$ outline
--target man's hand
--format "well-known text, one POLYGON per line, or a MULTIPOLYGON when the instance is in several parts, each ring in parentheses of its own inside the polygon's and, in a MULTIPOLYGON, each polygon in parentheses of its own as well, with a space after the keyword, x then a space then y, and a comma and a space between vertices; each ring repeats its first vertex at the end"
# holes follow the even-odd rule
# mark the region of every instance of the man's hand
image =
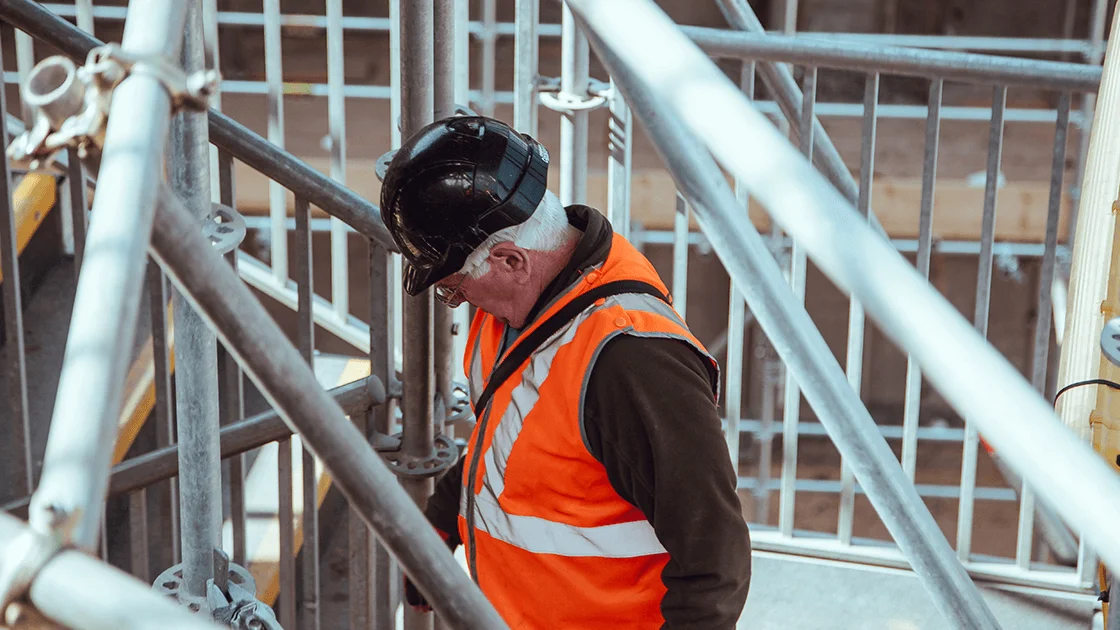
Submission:
POLYGON ((407 576, 406 574, 403 578, 405 599, 414 611, 421 613, 428 613, 432 612, 432 607, 423 595, 407 576))
MULTIPOLYGON (((433 610, 430 604, 416 586, 407 575, 402 574, 405 600, 412 607, 414 611, 421 613, 429 613, 433 610)), ((450 535, 438 528, 434 528, 436 532, 444 542, 451 546, 450 535)))

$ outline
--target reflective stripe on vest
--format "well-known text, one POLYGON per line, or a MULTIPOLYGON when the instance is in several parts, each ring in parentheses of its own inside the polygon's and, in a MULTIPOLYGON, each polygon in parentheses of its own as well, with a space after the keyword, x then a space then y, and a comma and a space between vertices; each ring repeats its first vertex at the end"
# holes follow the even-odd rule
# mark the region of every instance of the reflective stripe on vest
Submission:
MULTIPOLYGON (((493 538, 533 553, 542 553, 572 557, 632 558, 666 553, 649 522, 644 520, 593 527, 577 527, 537 517, 507 514, 494 500, 485 489, 477 495, 475 503, 477 529, 485 532, 493 538)), ((461 502, 461 513, 465 517, 466 504, 461 502)))
MULTIPOLYGON (((588 308, 550 338, 531 357, 522 372, 520 382, 514 389, 483 458, 485 465, 481 487, 475 499, 475 527, 494 538, 528 551, 575 557, 629 558, 666 553, 649 522, 644 520, 594 527, 579 527, 535 517, 509 514, 503 511, 498 500, 504 491, 506 465, 525 421, 540 398, 540 388, 549 375, 553 361, 562 347, 576 338, 581 324, 598 311, 617 306, 629 311, 654 313, 684 328, 684 323, 670 306, 652 296, 641 294, 624 294, 606 298, 604 302, 588 308)), ((472 353, 470 373, 472 389, 483 389, 480 351, 477 344, 472 353)), ((467 517, 466 486, 460 504, 462 516, 467 517)), ((657 334, 691 343, 686 337, 668 334, 657 334)), ((652 336, 649 332, 638 335, 652 336)))

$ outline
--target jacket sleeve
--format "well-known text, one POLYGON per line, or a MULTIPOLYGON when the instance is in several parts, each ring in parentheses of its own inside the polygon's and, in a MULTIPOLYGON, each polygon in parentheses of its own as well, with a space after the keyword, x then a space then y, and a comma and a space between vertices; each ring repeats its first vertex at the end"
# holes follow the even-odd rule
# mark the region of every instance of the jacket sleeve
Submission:
POLYGON ((461 458, 436 481, 433 493, 429 498, 424 511, 428 520, 443 537, 453 551, 461 542, 458 526, 458 516, 460 509, 460 499, 465 457, 461 458))
POLYGON ((607 343, 593 367, 582 412, 588 451, 605 466, 608 478, 619 495, 643 511, 671 558, 661 574, 666 590, 661 607, 666 629, 733 629, 747 598, 751 567, 750 540, 711 385, 712 376, 702 357, 683 341, 622 335, 607 343))

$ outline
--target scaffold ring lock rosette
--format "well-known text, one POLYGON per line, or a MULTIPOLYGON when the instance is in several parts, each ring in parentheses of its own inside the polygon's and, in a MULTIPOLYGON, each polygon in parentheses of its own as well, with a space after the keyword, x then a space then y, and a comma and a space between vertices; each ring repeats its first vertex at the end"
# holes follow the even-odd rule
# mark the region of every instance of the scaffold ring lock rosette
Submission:
MULTIPOLYGON (((416 478, 425 478, 437 476, 454 465, 460 455, 458 447, 451 438, 445 435, 437 435, 434 439, 434 443, 431 451, 427 456, 417 457, 407 454, 402 450, 379 450, 380 454, 392 472, 401 477, 416 478)), ((398 434, 393 437, 401 439, 404 435, 398 434)))

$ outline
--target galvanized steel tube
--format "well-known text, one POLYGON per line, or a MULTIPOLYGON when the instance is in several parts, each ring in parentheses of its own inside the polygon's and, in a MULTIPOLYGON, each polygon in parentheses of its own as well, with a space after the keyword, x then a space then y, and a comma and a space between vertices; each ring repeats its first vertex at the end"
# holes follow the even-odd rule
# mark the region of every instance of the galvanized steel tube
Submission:
MULTIPOLYGON (((564 205, 585 203, 587 189, 588 125, 588 111, 578 109, 561 114, 559 167, 560 171, 559 198, 564 205)), ((575 101, 587 99, 589 83, 589 62, 590 52, 586 35, 576 25, 566 4, 562 9, 562 46, 560 87, 561 95, 575 101)), ((561 104, 566 101, 561 97, 561 104)))
MULTIPOLYGON (((923 278, 929 279, 933 241, 933 218, 944 81, 936 78, 930 85, 928 96, 928 112, 926 122, 921 194, 919 214, 919 233, 916 266, 923 278)), ((903 415, 903 438, 901 460, 903 468, 911 481, 915 480, 918 443, 917 437, 920 415, 920 405, 922 385, 921 367, 912 355, 907 354, 907 367, 903 415)))
POLYGON ((514 102, 513 127, 520 132, 536 137, 537 132, 537 92, 539 0, 516 0, 515 11, 515 45, 513 98, 514 102))
MULTIPOLYGON (((79 279, 39 490, 32 499, 29 520, 38 531, 70 530, 73 544, 87 551, 95 550, 124 384, 138 316, 153 210, 162 173, 163 156, 171 112, 170 96, 159 81, 149 74, 134 74, 117 85, 110 109, 99 175, 101 189, 94 202, 94 215, 101 218, 90 225, 81 275, 79 279)), ((187 7, 178 0, 152 0, 130 4, 122 46, 129 53, 178 59, 187 7)))
MULTIPOLYGON (((218 389, 217 338, 181 295, 176 291, 173 295, 176 368, 175 376, 179 467, 179 490, 183 568, 183 595, 201 600, 206 596, 206 582, 214 577, 214 549, 221 545, 222 503, 218 389)), ((172 119, 167 154, 167 165, 171 186, 201 227, 212 206, 211 197, 210 152, 206 112, 182 111, 172 119)), ((202 0, 186 1, 187 13, 180 61, 187 72, 202 70, 205 64, 202 0)), ((106 184, 101 183, 99 193, 103 193, 106 184)))
POLYGON ((482 31, 481 35, 482 43, 481 96, 479 105, 481 113, 488 116, 495 116, 496 95, 497 35, 496 31, 497 21, 497 0, 481 0, 482 12, 482 31))
POLYGON ((94 29, 93 0, 75 0, 76 21, 79 28, 93 35, 94 29))
MULTIPOLYGON (((247 519, 245 489, 245 469, 246 459, 244 454, 237 454, 226 462, 228 474, 229 510, 233 548, 231 559, 235 564, 246 566, 246 531, 247 519)), ((219 401, 223 426, 243 420, 244 415, 244 383, 242 371, 230 353, 223 347, 219 346, 219 401)), ((220 203, 236 209, 233 158, 227 151, 219 150, 217 164, 220 203)), ((225 255, 233 270, 238 268, 238 248, 225 255)))
MULTIPOLYGON (((595 4, 585 0, 567 0, 598 35, 610 34, 610 51, 622 59, 608 64, 617 80, 622 64, 651 86, 658 105, 695 133, 732 174, 741 177, 782 226, 803 244, 821 269, 843 290, 857 296, 884 332, 918 358, 927 377, 960 413, 975 422, 991 444, 1066 520, 1075 526, 1108 563, 1120 565, 1120 542, 1114 535, 1114 524, 1120 521, 1120 482, 1105 462, 1058 421, 1049 403, 941 296, 891 246, 868 228, 853 208, 793 150, 766 119, 749 105, 720 71, 654 4, 640 0, 623 0, 595 4), (624 20, 630 29, 607 28, 624 20)), ((727 251, 728 228, 705 230, 718 251, 727 251)), ((870 489, 857 468, 857 478, 870 489)), ((913 489, 904 480, 898 487, 913 489)), ((628 100, 638 110, 632 95, 628 100)))
POLYGON ((456 102, 457 72, 456 61, 458 54, 456 50, 457 31, 465 26, 455 24, 456 0, 433 0, 433 60, 432 64, 433 84, 433 118, 438 120, 453 115, 456 102))
MULTIPOLYGON (((346 132, 344 87, 345 83, 344 32, 342 28, 342 0, 328 0, 326 8, 328 22, 327 37, 327 67, 329 91, 328 106, 330 149, 330 172, 332 180, 346 186, 346 132)), ((349 314, 349 262, 348 231, 345 224, 337 217, 331 217, 331 300, 336 314, 344 320, 349 314)))
MULTIPOLYGON (((133 458, 128 459, 112 468, 109 489, 110 496, 131 492, 164 481, 174 479, 179 472, 178 445, 171 444, 133 458)), ((221 445, 221 458, 227 459, 290 436, 292 431, 275 410, 264 412, 222 427, 219 433, 221 445)), ((331 389, 327 392, 348 415, 364 413, 372 406, 383 404, 386 395, 379 379, 370 377, 331 389)), ((22 506, 23 502, 14 502, 0 507, 0 511, 11 511, 22 506)))
MULTIPOLYGON (((268 108, 267 133, 269 142, 280 148, 285 147, 284 102, 282 63, 282 37, 280 0, 263 0, 265 57, 265 71, 268 88, 268 108)), ((287 215, 287 203, 286 192, 279 182, 271 179, 268 183, 269 197, 269 214, 271 219, 270 242, 270 265, 275 279, 282 283, 288 281, 288 262, 286 221, 287 215)))
MULTIPOLYGON (((1057 242, 1065 168, 1072 96, 1068 91, 1060 95, 1058 108, 1059 119, 1055 129, 1044 251, 1039 273, 1039 293, 1032 352, 1032 386, 1043 396, 1047 396, 1047 379, 1050 349, 1054 281, 1056 266, 1057 242)), ((1055 557, 1064 564, 1076 563, 1077 543, 1050 506, 1036 502, 1034 489, 1028 483, 1020 483, 1020 509, 1016 551, 1016 565, 1025 570, 1031 566, 1036 510, 1041 535, 1055 557)))
POLYGON ((675 198, 674 229, 672 253, 672 274, 671 295, 674 308, 682 319, 687 319, 687 302, 689 238, 689 209, 688 204, 684 196, 678 192, 675 198))
MULTIPOLYGON (((996 200, 1002 153, 1007 90, 1006 86, 995 86, 993 90, 992 117, 990 125, 986 180, 981 231, 981 249, 978 260, 975 308, 973 323, 979 333, 986 339, 988 330, 993 268, 993 248, 996 217, 996 200)), ((965 435, 963 442, 961 481, 961 493, 958 510, 957 552, 962 561, 968 562, 971 553, 976 479, 979 454, 979 434, 974 423, 966 419, 965 435)))
POLYGON ((633 136, 632 116, 626 103, 612 82, 609 97, 608 148, 608 195, 607 214, 615 231, 625 238, 630 236, 631 210, 630 206, 633 136))
MULTIPOLYGON (((433 314, 435 305, 432 291, 426 291, 417 297, 403 296, 403 422, 402 453, 406 456, 424 458, 433 454, 435 377, 433 337, 434 327, 433 314)), ((402 137, 405 141, 434 119, 434 0, 411 0, 400 4, 402 137)), ((406 478, 400 481, 415 503, 423 508, 432 492, 433 482, 431 478, 406 478)), ((406 606, 404 612, 405 627, 411 630, 432 628, 433 620, 431 615, 420 613, 406 606)), ((445 100, 449 93, 445 91, 440 94, 445 100)))
MULTIPOLYGON (((302 485, 302 544, 300 552, 301 566, 299 593, 299 628, 306 630, 318 630, 320 626, 320 534, 318 504, 319 481, 316 471, 317 461, 305 443, 302 449, 301 473, 302 485)), ((313 272, 314 260, 312 235, 310 229, 310 207, 304 199, 297 197, 295 201, 295 217, 297 225, 293 255, 293 275, 298 287, 297 330, 297 342, 301 356, 313 370, 315 349, 315 327, 312 310, 314 292, 313 283, 313 272)), ((285 596, 292 597, 294 593, 285 596)))
POLYGON ((816 39, 811 35, 785 35, 746 33, 703 27, 683 26, 679 29, 707 55, 798 64, 810 64, 822 67, 897 75, 936 77, 946 80, 988 84, 997 82, 1013 86, 1028 86, 1035 89, 1072 90, 1096 92, 1101 78, 1101 68, 1081 64, 1023 59, 950 51, 944 51, 816 39))
MULTIPOLYGON (((740 475, 740 423, 742 412, 746 302, 741 289, 732 278, 729 287, 729 303, 727 337, 725 399, 724 403, 726 422, 724 433, 736 478, 740 475)), ((749 100, 754 98, 755 63, 751 62, 744 62, 740 71, 740 88, 749 100)), ((736 180, 735 185, 735 194, 743 213, 749 215, 750 192, 736 180)), ((626 114, 629 120, 629 109, 626 114)))
MULTIPOLYGON (((433 20, 434 40, 433 47, 433 119, 442 119, 454 114, 457 88, 457 70, 456 31, 467 26, 455 24, 455 15, 457 0, 434 0, 433 20)), ((441 400, 443 409, 437 408, 434 420, 434 433, 443 433, 446 416, 443 412, 449 404, 452 391, 452 377, 454 348, 452 331, 454 323, 454 312, 443 303, 433 303, 433 363, 435 395, 441 400)))
MULTIPOLYGON (((864 96, 864 115, 861 146, 861 164, 859 174, 859 196, 857 205, 860 214, 870 219, 871 213, 876 141, 877 137, 877 113, 879 96, 880 78, 878 74, 871 74, 866 78, 864 96)), ((850 298, 848 332, 845 371, 849 383, 858 396, 862 389, 863 359, 865 340, 865 313, 857 298, 850 298)), ((837 531, 839 540, 845 544, 851 544, 854 525, 855 493, 855 480, 851 468, 841 458, 841 478, 840 505, 837 531)))
MULTIPOLYGON (((783 414, 783 456, 780 499, 779 528, 783 535, 792 537, 794 529, 799 428, 801 404, 801 390, 797 375, 787 366, 785 374, 783 414)), ((815 119, 814 112, 816 97, 817 68, 806 68, 803 78, 801 116, 799 123, 800 151, 811 162, 814 150, 814 136, 812 123, 815 119)), ((794 238, 790 250, 790 265, 788 275, 793 294, 801 305, 805 305, 807 276, 807 257, 803 247, 794 238)))
MULTIPOLYGON (((154 405, 152 411, 152 419, 155 423, 157 448, 171 447, 175 449, 173 456, 177 471, 178 461, 174 422, 175 414, 169 350, 168 285, 166 278, 157 264, 149 258, 147 266, 146 282, 149 295, 149 309, 151 320, 154 385, 154 405)), ((168 482, 168 517, 171 525, 168 531, 171 565, 181 562, 179 501, 178 494, 178 479, 170 478, 168 482)), ((111 476, 109 494, 113 493, 111 476)))
MULTIPOLYGON (((350 628, 386 628, 394 625, 395 613, 392 595, 397 585, 393 578, 393 561, 387 550, 372 537, 369 528, 361 519, 356 506, 351 506, 348 529, 351 556, 349 589, 350 593, 350 628)), ((396 288, 399 280, 392 275, 392 255, 372 242, 369 245, 370 318, 369 323, 371 377, 378 377, 385 388, 391 387, 396 379, 393 315, 400 291, 396 288)), ((364 418, 355 421, 366 436, 375 432, 390 433, 395 404, 387 404, 371 410, 364 418)))

